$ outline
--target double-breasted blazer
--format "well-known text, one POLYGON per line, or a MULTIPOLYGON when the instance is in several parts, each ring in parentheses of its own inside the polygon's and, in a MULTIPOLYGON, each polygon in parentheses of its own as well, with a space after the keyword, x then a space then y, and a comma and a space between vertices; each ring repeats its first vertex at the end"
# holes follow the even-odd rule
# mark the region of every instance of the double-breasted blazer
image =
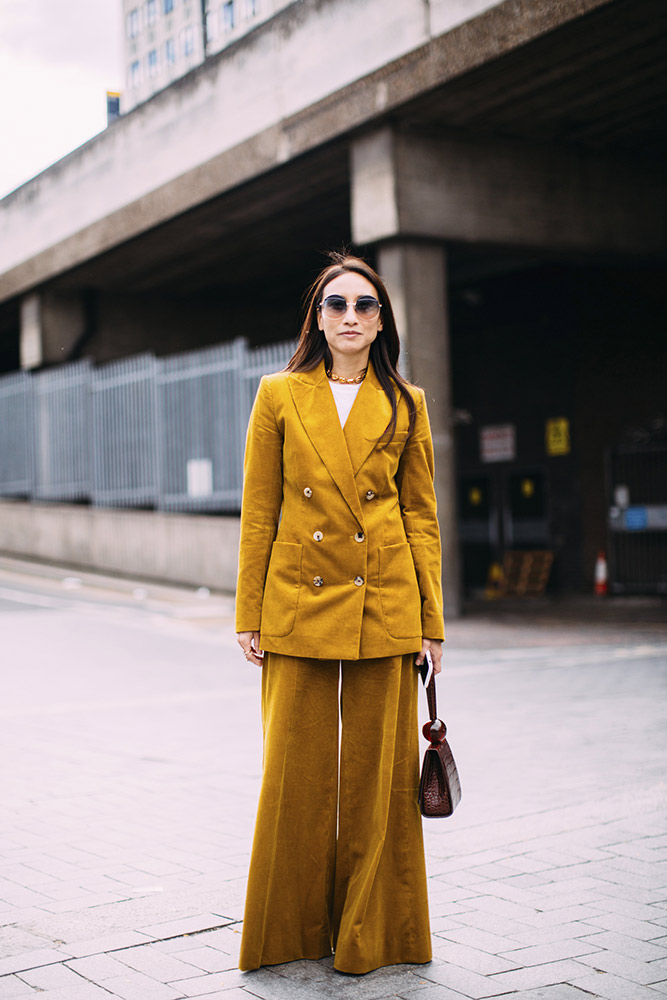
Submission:
POLYGON ((433 480, 433 450, 424 392, 411 387, 416 406, 416 423, 408 439, 408 407, 397 389, 398 413, 396 432, 389 444, 380 439, 390 419, 391 406, 370 364, 343 429, 323 363, 310 372, 281 372, 261 379, 247 433, 236 611, 236 631, 260 631, 260 648, 300 657, 351 659, 378 657, 419 651, 423 638, 444 639, 441 580, 441 550, 433 480))

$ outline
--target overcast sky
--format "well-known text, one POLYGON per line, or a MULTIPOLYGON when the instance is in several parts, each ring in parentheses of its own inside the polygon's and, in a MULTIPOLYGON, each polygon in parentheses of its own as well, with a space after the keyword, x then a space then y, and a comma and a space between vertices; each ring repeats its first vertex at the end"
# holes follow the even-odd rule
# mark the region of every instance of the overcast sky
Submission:
POLYGON ((122 0, 0 0, 0 172, 0 198, 103 129, 106 124, 106 91, 123 89, 122 43, 122 0))

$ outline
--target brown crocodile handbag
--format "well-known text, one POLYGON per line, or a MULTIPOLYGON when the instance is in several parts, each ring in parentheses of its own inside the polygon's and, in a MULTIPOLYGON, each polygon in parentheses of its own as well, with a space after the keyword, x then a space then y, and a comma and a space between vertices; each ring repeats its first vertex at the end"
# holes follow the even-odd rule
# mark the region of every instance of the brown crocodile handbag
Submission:
POLYGON ((433 673, 426 688, 430 719, 422 728, 423 736, 431 742, 424 754, 419 791, 419 804, 422 815, 429 817, 446 817, 451 815, 461 799, 461 788, 457 769, 450 746, 446 738, 447 729, 443 721, 437 718, 435 677, 433 673))

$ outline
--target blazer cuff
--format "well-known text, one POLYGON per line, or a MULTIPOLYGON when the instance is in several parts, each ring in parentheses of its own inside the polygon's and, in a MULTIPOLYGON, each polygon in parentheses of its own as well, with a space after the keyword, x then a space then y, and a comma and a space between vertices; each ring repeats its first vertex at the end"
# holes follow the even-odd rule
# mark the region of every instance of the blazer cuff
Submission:
POLYGON ((235 629, 236 633, 255 631, 256 632, 260 632, 260 624, 252 620, 237 618, 235 624, 235 629))
POLYGON ((445 632, 442 621, 439 622, 427 621, 422 622, 422 637, 445 642, 445 632))

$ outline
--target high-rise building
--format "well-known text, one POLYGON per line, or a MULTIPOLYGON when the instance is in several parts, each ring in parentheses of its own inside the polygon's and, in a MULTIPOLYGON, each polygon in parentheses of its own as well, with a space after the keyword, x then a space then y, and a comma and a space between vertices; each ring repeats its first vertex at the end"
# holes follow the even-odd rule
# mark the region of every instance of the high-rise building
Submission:
POLYGON ((126 87, 122 96, 121 111, 126 112, 192 69, 206 58, 220 51, 263 21, 295 0, 123 0, 126 87))

